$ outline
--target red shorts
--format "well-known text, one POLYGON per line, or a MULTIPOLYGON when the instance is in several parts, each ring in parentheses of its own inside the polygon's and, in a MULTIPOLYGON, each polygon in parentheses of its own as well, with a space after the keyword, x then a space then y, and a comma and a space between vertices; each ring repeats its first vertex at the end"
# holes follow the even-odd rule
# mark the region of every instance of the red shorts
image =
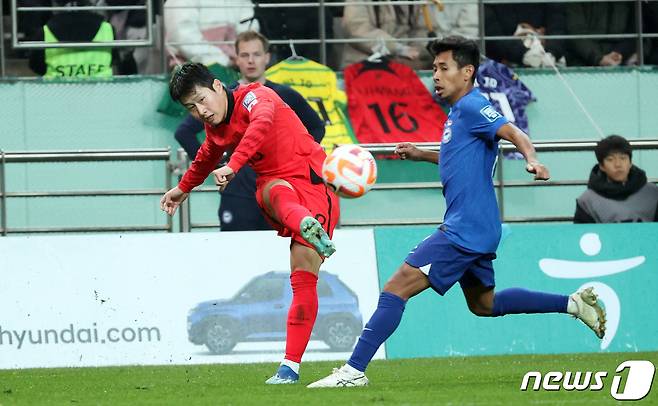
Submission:
POLYGON ((278 177, 274 176, 270 177, 259 177, 257 181, 257 186, 256 197, 258 204, 266 219, 278 233, 279 236, 286 237, 291 237, 291 240, 312 248, 314 247, 304 240, 301 236, 279 223, 269 216, 265 208, 262 195, 264 187, 274 179, 281 179, 287 181, 293 188, 299 198, 301 205, 310 210, 312 216, 316 218, 331 238, 338 221, 340 212, 339 205, 339 199, 321 180, 318 175, 310 175, 307 177, 278 177))

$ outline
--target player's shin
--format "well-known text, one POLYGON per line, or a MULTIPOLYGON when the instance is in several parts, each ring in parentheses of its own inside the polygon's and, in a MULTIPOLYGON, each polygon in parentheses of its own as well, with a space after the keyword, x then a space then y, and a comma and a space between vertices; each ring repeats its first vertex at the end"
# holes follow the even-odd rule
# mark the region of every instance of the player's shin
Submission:
POLYGON ((278 184, 271 188, 269 192, 270 200, 270 204, 275 213, 276 217, 280 223, 296 234, 301 234, 300 225, 303 218, 308 216, 312 216, 311 212, 305 207, 301 205, 297 193, 286 185, 278 184))
POLYGON ((318 308, 317 283, 318 278, 314 273, 299 269, 295 269, 291 275, 291 282, 293 293, 293 299, 289 310, 287 324, 286 351, 285 359, 298 364, 301 360, 310 338, 311 334, 317 315, 318 308))
POLYGON ((508 314, 533 313, 567 313, 568 296, 528 290, 520 288, 509 288, 495 293, 492 313, 492 317, 502 316, 508 314))
POLYGON ((381 344, 395 331, 399 324, 403 314, 406 302, 398 296, 389 292, 381 292, 377 308, 363 330, 355 348, 347 364, 363 373, 374 356, 381 344))

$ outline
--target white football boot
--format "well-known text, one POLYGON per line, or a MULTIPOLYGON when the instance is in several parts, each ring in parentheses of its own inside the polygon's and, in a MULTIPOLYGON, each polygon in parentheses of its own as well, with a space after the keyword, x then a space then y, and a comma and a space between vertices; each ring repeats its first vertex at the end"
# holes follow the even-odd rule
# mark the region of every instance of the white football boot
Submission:
POLYGON ((580 320, 591 329, 592 329, 599 338, 603 338, 605 334, 605 330, 606 316, 605 311, 600 305, 597 299, 598 297, 594 292, 592 287, 589 287, 573 294, 569 296, 568 313, 580 320))
POLYGON ((357 387, 367 386, 369 382, 365 374, 346 364, 339 368, 334 368, 332 374, 308 385, 307 388, 357 387))

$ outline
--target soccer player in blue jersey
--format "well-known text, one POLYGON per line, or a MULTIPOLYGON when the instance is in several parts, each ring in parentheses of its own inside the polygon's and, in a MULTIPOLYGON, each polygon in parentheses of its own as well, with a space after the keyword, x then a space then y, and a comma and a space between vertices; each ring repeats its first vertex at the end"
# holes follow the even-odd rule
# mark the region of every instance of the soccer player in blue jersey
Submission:
POLYGON ((433 162, 440 165, 440 173, 447 206, 443 224, 433 233, 414 248, 397 271, 385 285, 376 310, 366 325, 348 362, 328 376, 307 386, 311 388, 355 386, 364 386, 369 384, 364 372, 377 350, 399 325, 407 300, 430 287, 442 296, 458 281, 470 310, 478 316, 493 317, 523 313, 561 313, 570 314, 584 322, 601 339, 605 334, 605 313, 591 288, 567 296, 512 288, 495 292, 494 273, 492 264, 501 234, 501 226, 492 178, 492 174, 498 150, 498 139, 511 141, 527 160, 526 170, 534 175, 535 180, 549 180, 549 170, 537 160, 534 148, 526 134, 498 113, 473 85, 480 55, 477 43, 462 37, 449 37, 432 43, 432 48, 435 58, 433 64, 435 88, 438 95, 452 106, 445 125, 440 152, 419 149, 408 143, 398 144, 396 151, 402 159, 433 162))

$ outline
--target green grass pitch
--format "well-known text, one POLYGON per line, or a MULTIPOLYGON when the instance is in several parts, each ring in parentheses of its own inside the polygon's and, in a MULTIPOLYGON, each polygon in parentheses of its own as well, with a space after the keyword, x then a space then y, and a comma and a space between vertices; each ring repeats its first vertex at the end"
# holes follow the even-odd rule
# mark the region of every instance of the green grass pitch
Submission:
MULTIPOLYGON (((275 371, 275 364, 133 367, 10 370, 0 371, 0 405, 96 405, 300 405, 517 405, 521 404, 552 405, 591 405, 622 404, 611 397, 610 390, 615 369, 623 360, 649 360, 658 366, 658 352, 624 353, 463 357, 374 361, 367 371, 371 386, 364 388, 308 389, 304 386, 330 373, 341 362, 307 362, 302 365, 301 385, 269 386, 263 383, 275 371), (532 370, 544 373, 551 371, 608 371, 604 389, 600 391, 520 391, 521 381, 525 373, 532 370)), ((658 384, 654 382, 652 391, 641 402, 623 402, 629 404, 658 405, 658 384)))

